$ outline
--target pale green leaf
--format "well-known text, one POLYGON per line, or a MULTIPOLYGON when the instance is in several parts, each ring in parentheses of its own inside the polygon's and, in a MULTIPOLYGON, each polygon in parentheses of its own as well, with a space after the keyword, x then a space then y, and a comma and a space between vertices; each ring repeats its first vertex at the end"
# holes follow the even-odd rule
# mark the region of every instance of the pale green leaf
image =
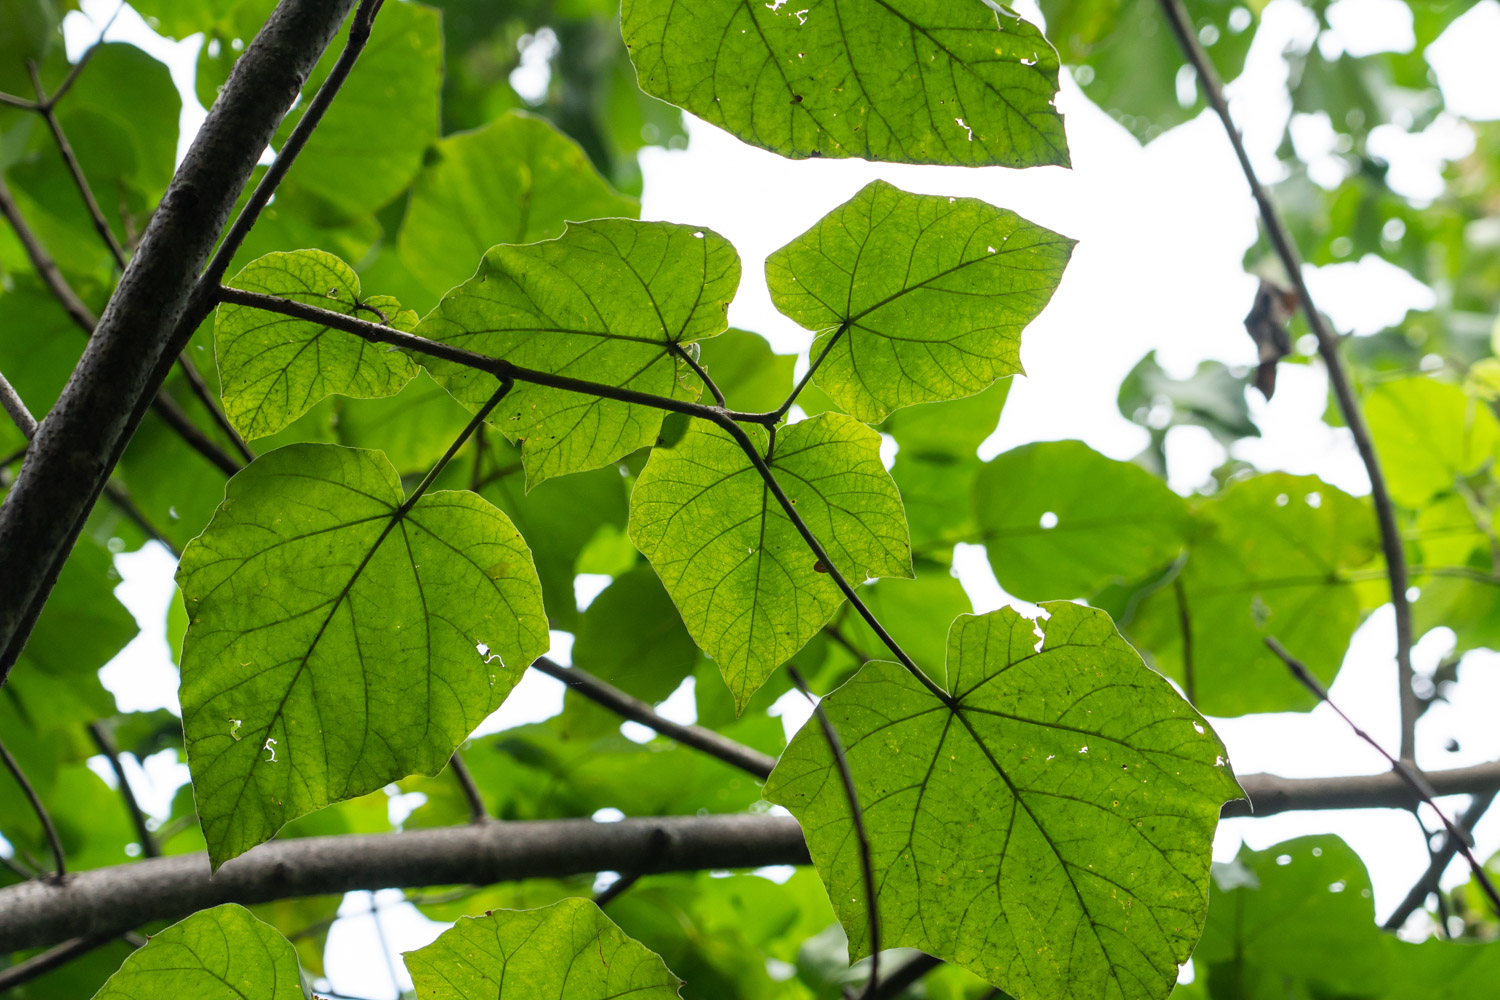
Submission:
POLYGON ((400 260, 417 281, 438 296, 473 274, 475 262, 496 244, 528 244, 561 236, 566 222, 611 217, 638 217, 639 203, 614 191, 593 167, 581 147, 542 118, 511 111, 484 128, 445 137, 435 146, 414 184, 398 241, 400 260))
POLYGON ((500 995, 510 1000, 608 1000, 629 995, 634 1000, 676 1000, 681 984, 657 955, 626 935, 592 901, 569 898, 536 910, 498 910, 481 917, 463 917, 432 944, 404 956, 420 1000, 489 1000, 500 995))
POLYGON ((506 516, 467 491, 428 493, 406 511, 396 471, 380 453, 325 445, 295 445, 264 455, 230 481, 225 501, 206 530, 185 549, 177 577, 191 619, 183 647, 181 697, 186 745, 202 824, 214 867, 274 835, 287 821, 333 802, 363 794, 411 773, 437 774, 464 737, 502 702, 531 661, 547 649, 547 627, 531 553, 506 516))
MULTIPOLYGON (((689 342, 714 336, 725 330, 727 309, 740 280, 740 263, 734 248, 716 233, 697 227, 626 220, 604 220, 570 225, 561 238, 529 246, 495 246, 485 256, 475 276, 448 294, 420 324, 418 334, 533 369, 665 396, 688 394, 680 379, 687 368, 678 353, 689 342)), ((662 410, 532 385, 518 384, 488 418, 511 441, 522 442, 529 486, 554 476, 600 467, 656 440, 662 418, 662 410)), ((432 375, 470 409, 478 410, 498 385, 492 376, 451 363, 427 360, 432 375)))
POLYGON ((1370 393, 1366 401, 1366 414, 1392 497, 1406 507, 1419 508, 1435 495, 1454 489, 1457 480, 1475 472, 1487 462, 1494 462, 1500 449, 1500 423, 1486 404, 1466 394, 1461 388, 1422 376, 1383 384, 1370 393))
POLYGON ((283 936, 238 904, 229 903, 201 911, 153 935, 145 946, 135 951, 95 995, 95 1000, 153 1000, 170 997, 174 1000, 306 1000, 295 950, 283 936))
MULTIPOLYGON (((1037 623, 1009 609, 957 619, 949 633, 945 701, 894 662, 873 662, 822 702, 842 738, 862 805, 876 877, 883 946, 911 946, 971 970, 1009 993, 1037 1000, 1134 1000, 1167 996, 1207 914, 1210 844, 1223 801, 1240 796, 1221 743, 1192 708, 1121 639, 1105 612, 1069 603, 1046 604, 1050 617, 1037 623)), ((844 792, 822 732, 806 725, 787 748, 765 787, 765 796, 797 816, 856 956, 869 951, 861 861, 844 792)))
POLYGON ((867 422, 877 422, 899 407, 972 395, 1002 377, 1020 372, 1019 348, 1022 329, 1046 306, 1070 257, 1075 242, 979 200, 911 194, 877 180, 766 260, 766 275, 774 305, 782 312, 817 335, 810 352, 815 359, 837 338, 815 374, 815 381, 843 410, 867 422))
POLYGON ((975 480, 973 498, 976 519, 998 582, 1008 593, 1026 600, 1087 597, 1110 583, 1133 581, 1172 562, 1187 542, 1191 526, 1187 504, 1156 477, 1139 466, 1106 458, 1077 440, 1029 444, 999 455, 986 465, 975 480))
MULTIPOLYGON (((326 396, 337 394, 359 398, 375 398, 397 394, 416 374, 419 367, 406 354, 320 324, 233 303, 220 304, 215 321, 215 341, 224 410, 231 423, 248 440, 279 432, 326 396)), ((359 278, 343 260, 317 249, 271 254, 251 262, 228 283, 237 289, 273 295, 410 332, 416 325, 415 313, 401 311, 398 303, 388 296, 362 297, 359 278)))
MULTIPOLYGON (((740 710, 773 671, 795 653, 827 622, 844 598, 735 441, 717 427, 696 421, 676 446, 655 448, 631 496, 630 537, 655 567, 697 644, 718 664, 740 710)), ((770 466, 797 509, 843 575, 856 585, 868 578, 912 575, 909 537, 897 489, 879 459, 879 436, 868 427, 842 414, 824 414, 781 429, 770 466)))
POLYGON ((1274 635, 1325 683, 1331 683, 1344 658, 1350 637, 1362 618, 1360 600, 1351 581, 1355 570, 1378 579, 1381 567, 1370 565, 1379 553, 1375 519, 1368 505, 1313 477, 1272 473, 1233 483, 1218 495, 1202 502, 1194 513, 1198 524, 1187 560, 1176 580, 1148 596, 1127 629, 1134 643, 1149 654, 1158 668, 1180 683, 1198 708, 1211 716, 1234 716, 1247 713, 1311 709, 1317 701, 1264 645, 1264 636, 1274 635))
POLYGON ((625 0, 622 12, 624 34, 643 91, 681 107, 755 145, 792 157, 850 157, 912 163, 1023 166, 1070 163, 1061 118, 1052 103, 1057 91, 1058 59, 1036 27, 997 4, 943 0, 840 0, 826 4, 710 0, 685 5, 664 0, 625 0))

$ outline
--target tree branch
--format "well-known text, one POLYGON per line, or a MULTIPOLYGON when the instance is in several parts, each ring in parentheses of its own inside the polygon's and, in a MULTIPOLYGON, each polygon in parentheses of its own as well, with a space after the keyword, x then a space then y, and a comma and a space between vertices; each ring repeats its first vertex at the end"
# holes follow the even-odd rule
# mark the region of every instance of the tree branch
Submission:
POLYGON ((235 66, 177 172, 68 383, 35 439, 22 474, 0 510, 0 615, 0 684, 9 674, 70 549, 119 456, 178 353, 206 312, 209 298, 196 281, 235 202, 277 126, 353 4, 353 0, 282 0, 235 66))
POLYGON ((75 873, 62 883, 35 881, 0 889, 0 953, 48 945, 73 938, 113 934, 155 920, 170 920, 224 902, 254 903, 295 897, 378 889, 511 881, 623 869, 648 874, 675 871, 755 867, 777 864, 807 864, 808 857, 800 828, 791 818, 743 814, 627 820, 607 824, 585 819, 475 824, 452 828, 392 834, 335 836, 269 842, 225 864, 211 879, 206 853, 182 855, 75 873))
POLYGON ((38 426, 37 422, 10 382, 5 377, 0 371, 0 408, 3 408, 28 442, 34 437, 38 426))
POLYGON ((471 822, 482 823, 491 819, 486 809, 482 796, 472 774, 464 763, 459 752, 455 750, 450 759, 450 768, 469 805, 471 813, 471 822))
MULTIPOLYGON (((1442 875, 1457 854, 1459 841, 1450 834, 1445 834, 1443 845, 1433 853, 1427 870, 1384 924, 1384 929, 1393 932, 1399 930, 1410 916, 1425 903, 1430 895, 1438 890, 1442 875)), ((1490 791, 1474 796, 1465 811, 1456 822, 1459 827, 1471 839, 1473 829, 1496 799, 1496 792, 1490 791)))
MULTIPOLYGON (((0 971, 0 994, 46 974, 116 940, 119 935, 98 935, 85 938, 74 938, 0 971)), ((139 935, 129 934, 127 938, 134 947, 139 947, 147 943, 139 935)))
POLYGON ((1412 763, 1415 759, 1414 731, 1418 714, 1411 658, 1413 634, 1405 554, 1395 511, 1373 441, 1339 351, 1338 340, 1314 304, 1302 272, 1302 262, 1287 229, 1255 171, 1231 115, 1216 70, 1200 43, 1181 0, 1161 0, 1161 5, 1182 50, 1193 65, 1206 98, 1224 126, 1274 248, 1296 292, 1326 368, 1329 381, 1368 475, 1386 563, 1395 620, 1401 731, 1399 758, 1412 763))

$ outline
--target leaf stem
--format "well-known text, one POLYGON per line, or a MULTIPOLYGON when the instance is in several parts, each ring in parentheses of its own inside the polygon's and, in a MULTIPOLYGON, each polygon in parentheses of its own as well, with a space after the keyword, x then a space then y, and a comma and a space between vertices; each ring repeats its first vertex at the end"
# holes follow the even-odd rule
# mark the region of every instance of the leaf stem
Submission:
POLYGON ((135 827, 142 850, 146 857, 154 858, 160 856, 160 849, 147 824, 145 815, 138 803, 123 766, 118 748, 109 733, 97 720, 89 724, 90 735, 101 754, 105 756, 116 776, 120 791, 135 827))
POLYGON ((688 351, 674 341, 671 345, 671 351, 687 364, 709 390, 720 408, 727 408, 727 403, 723 393, 699 362, 692 358, 688 351))
POLYGON ((54 879, 61 881, 66 875, 65 854, 57 831, 49 814, 32 785, 4 743, 0 740, 0 762, 3 762, 21 788, 43 828, 53 855, 55 867, 54 879))
POLYGON ((1411 656, 1413 633, 1406 562, 1396 513, 1372 438, 1340 354, 1338 340, 1313 302, 1302 272, 1302 263, 1294 243, 1272 200, 1256 173, 1232 117, 1215 68, 1200 43, 1181 0, 1160 0, 1162 9, 1182 49, 1196 71, 1198 81, 1227 134, 1272 243, 1295 290, 1309 326, 1315 336, 1338 405, 1367 472, 1385 557, 1396 627, 1396 655, 1401 728, 1399 757, 1408 763, 1415 760, 1415 727, 1418 713, 1411 656))
POLYGON ((1374 749, 1391 764, 1392 769, 1420 800, 1434 811, 1445 828, 1449 841, 1468 863, 1474 877, 1489 900, 1495 914, 1500 916, 1500 895, 1483 866, 1472 853, 1469 844, 1470 838, 1467 832, 1454 824, 1436 803, 1437 792, 1422 773, 1404 759, 1393 756, 1331 701, 1326 689, 1307 667, 1293 657, 1274 637, 1268 636, 1264 640, 1267 647, 1281 659, 1299 682, 1329 707, 1350 727, 1354 734, 1374 749))
POLYGON ((869 841, 862 810, 853 775, 841 740, 821 701, 812 696, 802 676, 793 665, 787 664, 787 670, 795 685, 811 705, 831 751, 844 789, 859 853, 866 897, 870 960, 870 972, 864 993, 865 1000, 871 1000, 876 994, 881 946, 880 924, 878 912, 876 882, 869 841))
POLYGON ((514 386, 514 380, 502 376, 500 386, 490 398, 474 415, 447 450, 412 491, 393 516, 393 522, 398 521, 407 514, 477 429, 514 386))
MULTIPOLYGON (((1428 869, 1413 887, 1384 924, 1384 930, 1394 932, 1400 929, 1413 912, 1422 906, 1431 893, 1438 891, 1441 877, 1457 853, 1459 841, 1446 832, 1442 846, 1433 852, 1428 869)), ((1472 839, 1472 830, 1494 802, 1497 792, 1493 790, 1473 796, 1469 804, 1457 821, 1457 825, 1466 835, 1466 840, 1472 839)))
POLYGON ((784 417, 812 379, 815 373, 851 325, 852 320, 845 320, 836 330, 817 357, 811 360, 807 371, 794 387, 790 394, 777 409, 763 416, 772 418, 769 422, 774 424, 784 417))

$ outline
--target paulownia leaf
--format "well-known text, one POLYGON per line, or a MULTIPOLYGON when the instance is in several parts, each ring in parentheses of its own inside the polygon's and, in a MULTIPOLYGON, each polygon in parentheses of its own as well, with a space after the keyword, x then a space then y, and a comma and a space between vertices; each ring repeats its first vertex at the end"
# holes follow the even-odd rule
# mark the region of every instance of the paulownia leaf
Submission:
POLYGON ((513 111, 481 129, 445 137, 435 146, 414 185, 399 237, 400 260, 431 293, 441 295, 473 273, 474 262, 496 243, 525 244, 560 237, 567 221, 639 216, 639 203, 615 192, 594 168, 582 148, 542 118, 513 111))
MULTIPOLYGON (((246 439, 260 438, 281 430, 323 398, 335 393, 358 398, 377 398, 396 394, 417 374, 418 366, 404 353, 319 324, 232 303, 220 304, 215 321, 215 341, 225 414, 246 439)), ((319 249, 269 254, 251 262, 228 283, 236 288, 282 297, 411 332, 418 319, 388 295, 362 298, 358 275, 344 261, 319 249)))
MULTIPOLYGON (((655 567, 695 641, 717 663, 741 710, 770 674, 797 651, 827 622, 844 598, 735 441, 719 428, 696 421, 675 446, 655 448, 631 496, 630 537, 655 567)), ((856 583, 875 577, 912 577, 910 545, 899 493, 879 459, 879 436, 870 428, 842 414, 824 414, 781 429, 770 467, 844 577, 856 583)))
POLYGON ((496 910, 482 917, 463 917, 427 947, 406 953, 405 960, 420 1000, 491 1000, 498 995, 510 1000, 608 1000, 629 995, 634 1000, 676 1000, 682 982, 668 970, 660 957, 629 937, 589 899, 569 898, 537 910, 496 910))
POLYGON ((1027 600, 1086 597, 1112 582, 1133 581, 1171 562, 1187 542, 1191 526, 1187 505, 1159 479, 1141 467, 1105 458, 1077 440, 1029 444, 995 457, 976 477, 973 493, 975 514, 996 579, 1007 592, 1027 600))
MULTIPOLYGON (((1209 980, 1211 996, 1248 1000, 1283 1000, 1288 997, 1378 997, 1387 978, 1388 947, 1375 922, 1370 881, 1364 865, 1357 854, 1337 836, 1325 835, 1294 839, 1257 852, 1242 848, 1232 864, 1216 865, 1210 917, 1194 958, 1209 980)), ((1429 993, 1408 994, 1411 1000, 1429 993)))
POLYGON ((437 774, 464 737, 502 702, 531 660, 548 648, 547 627, 531 553, 505 515, 471 492, 430 492, 406 510, 397 473, 381 453, 326 445, 294 445, 264 455, 230 481, 225 501, 206 530, 184 550, 177 577, 191 621, 183 646, 181 694, 185 739, 201 823, 214 867, 272 836, 287 821, 338 800, 354 797, 413 773, 437 774))
MULTIPOLYGON (((861 799, 878 886, 878 906, 885 947, 912 946, 971 970, 1012 994, 1037 1000, 1134 1000, 1167 996, 1206 916, 1211 842, 1222 801, 1240 795, 1219 741, 1193 709, 1120 638, 1104 611, 1054 602, 1045 621, 1035 623, 1010 609, 957 619, 950 631, 944 701, 896 663, 873 662, 822 702, 843 739, 861 799)), ((869 953, 862 870, 845 794, 823 735, 812 725, 798 732, 765 786, 765 796, 796 814, 856 956, 869 953)))
POLYGON ((95 1000, 139 1000, 170 997, 174 1000, 225 1000, 232 997, 259 1000, 306 1000, 294 947, 272 927, 258 920, 246 908, 233 903, 202 910, 152 936, 146 945, 132 953, 95 996, 95 1000))
POLYGON ((866 422, 878 422, 898 407, 971 395, 985 389, 998 378, 1021 372, 1019 349, 1021 331, 1047 305, 1069 259, 1075 242, 981 201, 911 194, 877 180, 766 260, 766 275, 774 305, 805 328, 820 332, 811 349, 814 359, 828 349, 814 380, 843 410, 866 422))
POLYGON ((1059 63, 1053 49, 1034 26, 998 4, 944 0, 833 0, 823 3, 704 0, 690 5, 661 0, 625 0, 622 12, 623 32, 643 91, 681 107, 751 143, 789 157, 850 157, 912 163, 1023 166, 1070 163, 1061 117, 1054 107, 1059 63))
MULTIPOLYGON (((570 225, 559 239, 526 246, 496 246, 487 253, 474 277, 449 293, 418 327, 420 335, 532 368, 665 396, 689 394, 681 382, 683 345, 721 333, 740 275, 739 257, 728 241, 705 228, 617 219, 570 225)), ((513 441, 522 442, 529 486, 561 474, 598 468, 656 440, 663 411, 534 385, 517 385, 488 419, 513 441)), ((470 409, 477 410, 496 390, 494 377, 447 362, 425 361, 433 376, 470 409)))
POLYGON ((1458 388, 1423 376, 1383 384, 1371 392, 1366 402, 1367 417, 1386 475, 1392 497, 1400 504, 1416 509, 1438 494, 1455 489, 1456 480, 1477 471, 1486 461, 1493 462, 1500 456, 1500 423, 1488 406, 1458 388))
POLYGON ((1199 709, 1214 716, 1311 709, 1317 702, 1263 643, 1264 635, 1274 635, 1327 684, 1336 675, 1361 616, 1360 600, 1346 573, 1369 564, 1379 551, 1374 518, 1366 504, 1313 477, 1275 473, 1237 482, 1196 508, 1198 528, 1178 580, 1148 596, 1128 628, 1133 642, 1150 653, 1157 667, 1182 685, 1199 709))

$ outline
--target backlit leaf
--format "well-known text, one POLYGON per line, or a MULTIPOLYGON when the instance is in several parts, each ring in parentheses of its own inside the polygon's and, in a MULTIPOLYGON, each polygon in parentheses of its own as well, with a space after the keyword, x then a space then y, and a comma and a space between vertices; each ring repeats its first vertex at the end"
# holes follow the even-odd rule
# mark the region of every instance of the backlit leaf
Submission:
POLYGON ((569 898, 537 910, 498 910, 481 917, 464 917, 429 946, 404 955, 420 1000, 490 1000, 499 995, 511 1000, 608 1000, 629 995, 634 1000, 676 1000, 681 981, 668 970, 660 957, 629 937, 590 900, 569 898))
POLYGON ((184 552, 177 576, 191 620, 183 647, 181 700, 187 749, 200 816, 214 867, 272 836, 285 822, 332 802, 362 794, 411 773, 437 774, 461 740, 502 702, 531 660, 548 648, 546 623, 530 552, 506 516, 467 491, 428 493, 406 511, 396 471, 380 453, 322 445, 293 445, 263 456, 230 481, 226 500, 206 530, 184 552))
POLYGON ((866 422, 877 422, 899 407, 975 394, 1003 376, 1020 373, 1019 348, 1021 331, 1047 304, 1070 257, 1073 241, 978 200, 911 194, 876 180, 766 261, 766 275, 773 301, 779 310, 817 335, 810 352, 816 359, 837 336, 814 380, 843 410, 866 422))
MULTIPOLYGON (((695 422, 676 446, 655 448, 631 496, 630 537, 655 567, 697 644, 716 661, 740 709, 773 671, 800 649, 830 618, 844 598, 735 441, 713 425, 695 422)), ((897 489, 879 459, 879 436, 868 427, 841 414, 824 414, 781 429, 770 466, 797 509, 845 577, 856 585, 869 577, 912 576, 909 536, 897 489)))
POLYGON ((175 1000, 225 1000, 232 997, 259 1000, 306 1000, 296 954, 291 944, 269 925, 258 920, 244 907, 231 903, 198 912, 152 936, 147 944, 133 953, 95 996, 95 1000, 136 1000, 171 997, 175 1000))
MULTIPOLYGON (((822 701, 847 750, 868 829, 884 946, 912 946, 964 967, 1018 997, 1134 1000, 1167 996, 1196 939, 1208 908, 1209 850, 1222 801, 1240 795, 1217 738, 1192 708, 1119 637, 1105 612, 1068 603, 1051 603, 1048 619, 1036 623, 1009 609, 957 619, 950 632, 943 701, 898 664, 875 661, 822 701)), ((814 724, 797 733, 766 785, 765 798, 789 808, 803 826, 813 858, 857 955, 868 954, 867 905, 848 805, 824 736, 814 724)))
MULTIPOLYGON (((687 369, 677 352, 691 342, 720 334, 726 327, 726 310, 739 282, 740 264, 734 248, 719 235, 697 227, 614 219, 572 225, 556 240, 524 246, 497 245, 486 254, 475 276, 448 294, 420 324, 418 334, 526 367, 666 396, 688 394, 680 379, 687 369)), ((600 467, 656 440, 663 411, 534 385, 517 385, 488 419, 512 441, 522 442, 529 486, 554 476, 600 467)), ((426 360, 432 375, 470 409, 477 410, 496 390, 493 376, 446 362, 426 360)))
MULTIPOLYGON (((326 326, 238 304, 226 303, 219 306, 215 324, 215 339, 224 409, 230 421, 247 440, 262 437, 281 430, 325 397, 335 393, 362 399, 395 395, 417 374, 418 366, 406 354, 326 326)), ((234 288, 282 297, 410 332, 416 325, 416 316, 387 295, 362 298, 359 278, 348 264, 320 250, 302 250, 291 253, 273 253, 251 262, 229 282, 234 288)))
POLYGON ((1382 384, 1370 393, 1366 403, 1366 413, 1393 499, 1406 506, 1418 509, 1437 494, 1454 489, 1458 478, 1474 473, 1486 462, 1494 462, 1500 449, 1500 423, 1488 406, 1456 387, 1422 376, 1382 384))
POLYGON ((665 0, 625 0, 622 13, 624 35, 644 91, 681 107, 751 143, 789 157, 850 157, 912 163, 1023 166, 1069 163, 1061 119, 1052 103, 1057 91, 1058 62, 1054 50, 1035 27, 999 4, 955 3, 944 0, 842 0, 823 4, 774 1, 713 0, 684 5, 665 0))

